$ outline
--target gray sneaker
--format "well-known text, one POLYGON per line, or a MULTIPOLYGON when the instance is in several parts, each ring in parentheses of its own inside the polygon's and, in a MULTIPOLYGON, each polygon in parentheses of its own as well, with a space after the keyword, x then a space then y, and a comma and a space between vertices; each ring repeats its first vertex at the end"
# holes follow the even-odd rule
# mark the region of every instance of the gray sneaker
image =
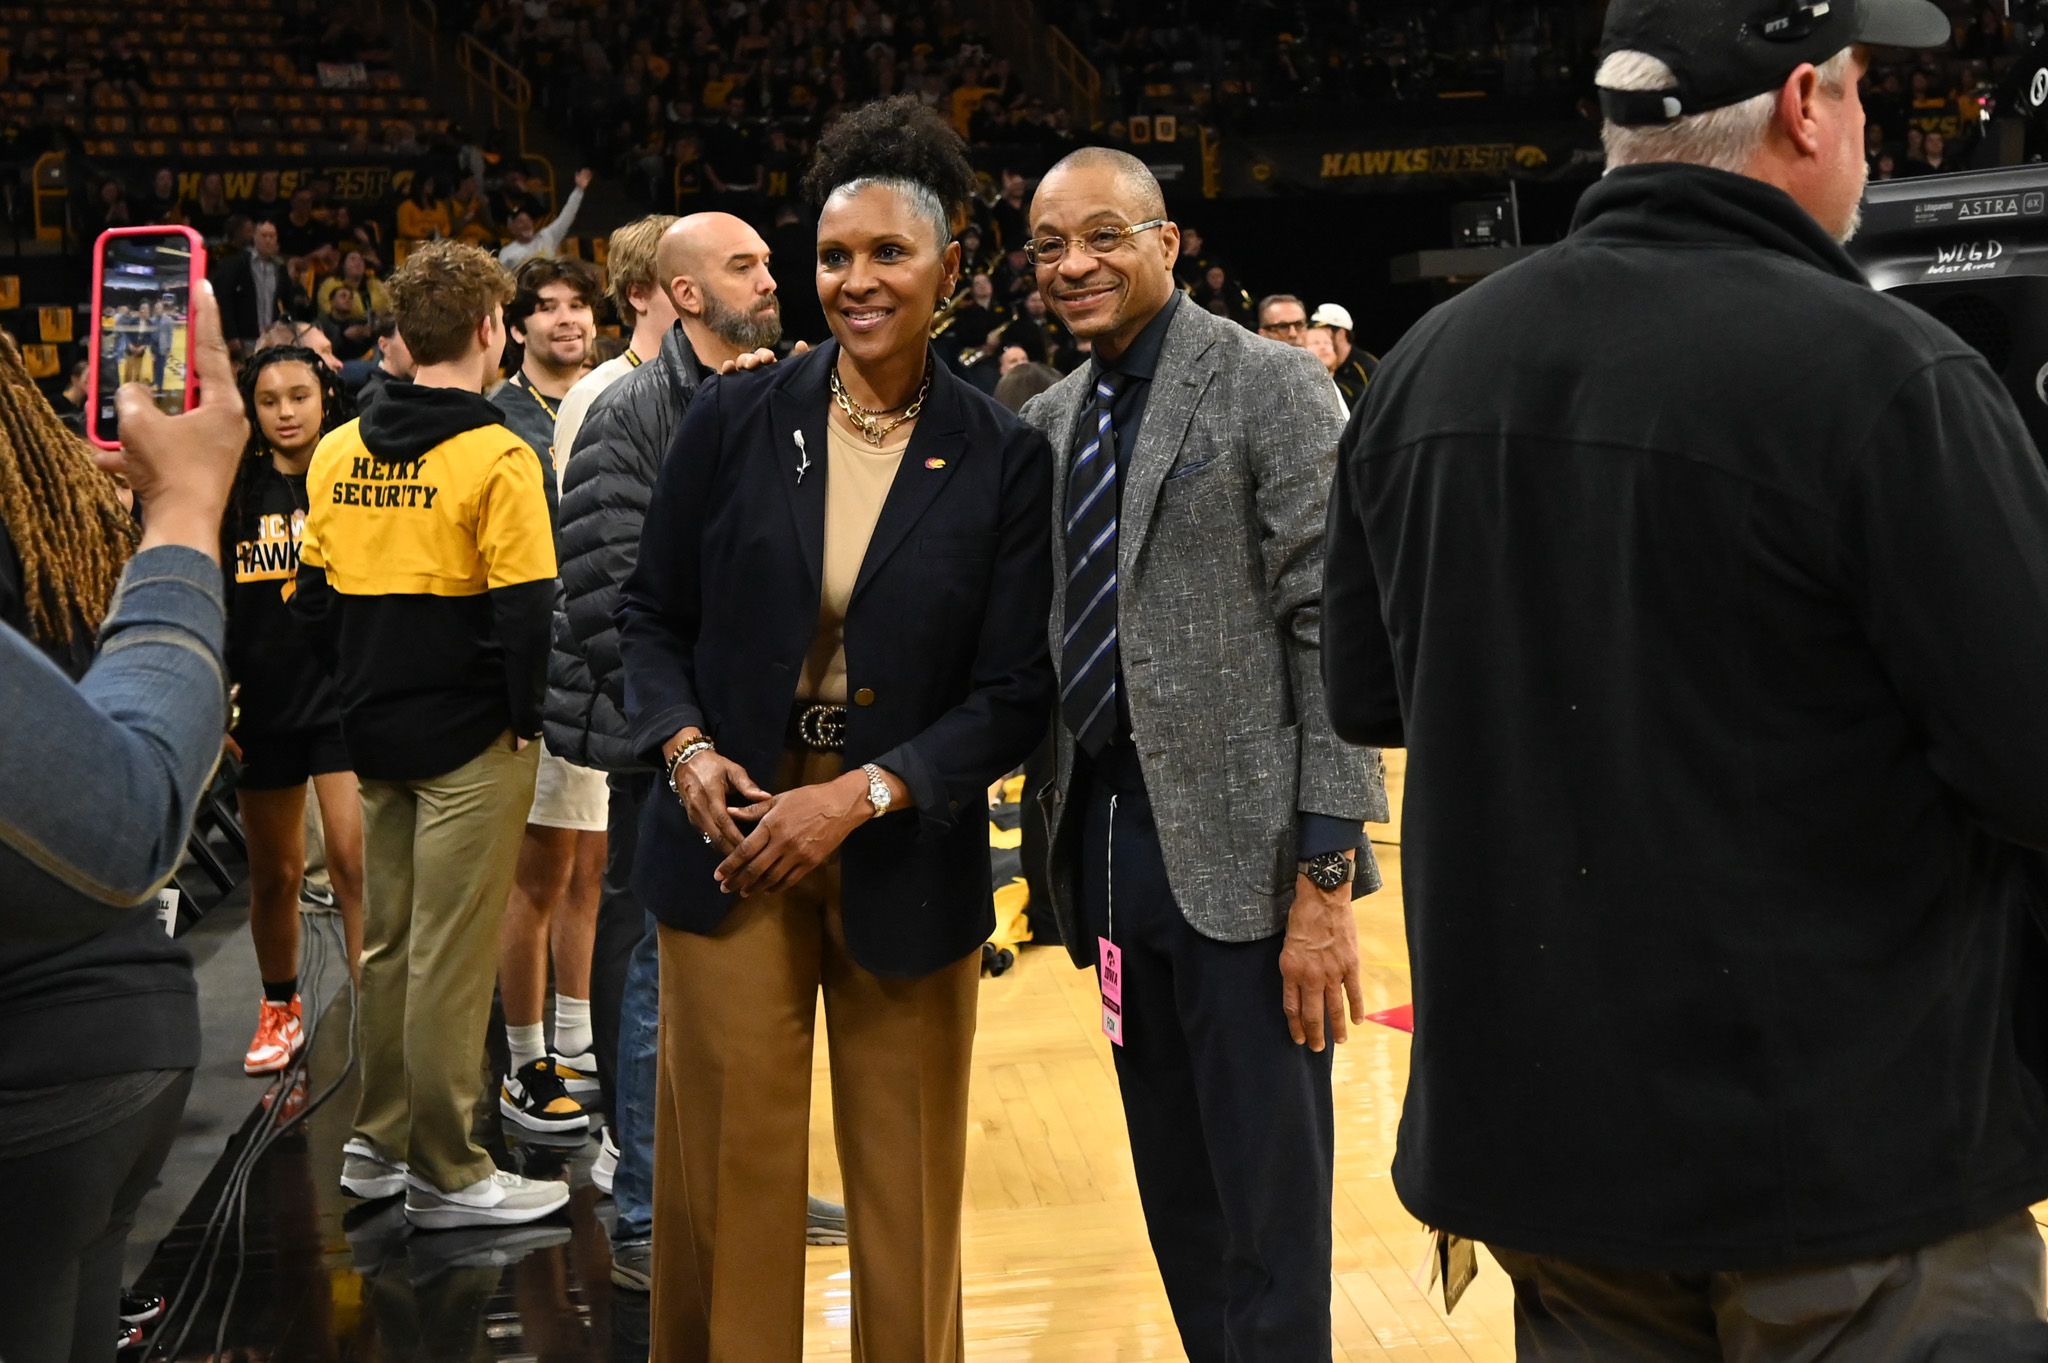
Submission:
POLYGON ((432 1230, 528 1223, 560 1210, 571 1197, 568 1185, 558 1181, 531 1180, 513 1173, 499 1171, 458 1191, 443 1191, 413 1175, 408 1177, 406 1191, 406 1216, 416 1228, 432 1230))
POLYGON ((826 1246, 845 1245, 848 1239, 845 1208, 811 1195, 808 1200, 808 1211, 805 1244, 813 1246, 826 1246))
POLYGON ((573 1233, 570 1225, 560 1221, 550 1224, 480 1227, 413 1237, 408 1246, 409 1279, 414 1286, 421 1286, 457 1269, 506 1268, 535 1251, 570 1242, 573 1233))
POLYGON ((409 1168, 405 1162, 391 1158, 366 1139, 353 1136, 343 1147, 344 1160, 339 1182, 345 1191, 359 1198, 374 1200, 395 1197, 406 1191, 409 1168))
POLYGON ((613 1245, 612 1253, 611 1281, 620 1288, 639 1293, 651 1292, 651 1242, 638 1241, 620 1245, 613 1245))

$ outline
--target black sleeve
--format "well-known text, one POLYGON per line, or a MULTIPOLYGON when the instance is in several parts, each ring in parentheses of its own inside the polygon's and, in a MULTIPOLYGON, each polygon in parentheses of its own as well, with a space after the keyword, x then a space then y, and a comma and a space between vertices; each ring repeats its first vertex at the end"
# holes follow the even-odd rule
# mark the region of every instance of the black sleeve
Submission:
POLYGON ((1872 647, 1922 731, 1934 772, 2001 838, 2048 850, 2048 703, 2048 473, 2008 393, 1981 358, 1960 356, 1939 360, 1910 379, 1877 417, 1838 507, 1837 538, 1844 589, 1855 600, 1872 647))
POLYGON ((594 409, 575 442, 562 509, 562 539, 567 552, 562 571, 565 585, 574 584, 582 599, 567 621, 572 638, 587 658, 596 635, 614 627, 613 617, 622 587, 636 565, 661 453, 644 448, 651 435, 633 416, 633 403, 622 401, 594 409))
POLYGON ((1405 747, 1405 737, 1392 644, 1383 620, 1379 586, 1358 489, 1368 469, 1364 445, 1368 405, 1360 405, 1342 438, 1327 519, 1322 619, 1322 664, 1325 699, 1336 735, 1350 743, 1383 747, 1405 747))
POLYGON ((557 580, 549 578, 492 589, 487 593, 493 615, 494 633, 503 652, 512 730, 517 737, 533 739, 541 736, 549 653, 557 580))
POLYGON ((641 532, 636 564, 623 585, 616 611, 625 684, 626 712, 633 751, 658 765, 661 746, 681 729, 706 723, 695 684, 695 649, 702 618, 702 545, 710 494, 722 452, 719 382, 715 377, 701 389, 680 426, 658 477, 641 532))
POLYGON ((934 836, 950 830, 965 810, 983 810, 987 785, 1024 761, 1046 736, 1056 687, 1046 628, 1053 580, 1050 531, 1052 454, 1043 434, 1027 426, 1011 432, 1005 443, 1002 500, 1004 513, 987 607, 982 616, 970 691, 962 701, 913 738, 877 758, 876 763, 900 776, 912 792, 923 833, 934 836))
POLYGON ((301 561, 289 607, 314 655, 329 675, 338 675, 339 663, 338 629, 339 619, 335 596, 324 568, 301 561))

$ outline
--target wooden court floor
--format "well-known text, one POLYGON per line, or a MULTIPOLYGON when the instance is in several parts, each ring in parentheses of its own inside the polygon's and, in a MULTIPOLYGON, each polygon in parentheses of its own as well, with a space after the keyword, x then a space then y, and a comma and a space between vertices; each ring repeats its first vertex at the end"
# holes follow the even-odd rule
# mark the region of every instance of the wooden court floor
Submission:
MULTIPOLYGON (((975 1363, 1118 1363, 1183 1358, 1144 1233, 1108 1044, 1099 1033, 1093 973, 1072 970, 1062 950, 1027 950, 1009 974, 983 982, 970 1115, 964 1254, 967 1355, 975 1363)), ((1505 1362, 1513 1357, 1509 1290, 1502 1272, 1482 1255, 1482 1274, 1450 1318, 1410 1280, 1425 1251, 1425 1237, 1400 1205, 1388 1175, 1410 1052, 1407 1034, 1368 1022, 1336 1056, 1337 1155, 1333 1319, 1337 1363, 1505 1362)), ((1369 1012, 1410 1002, 1396 847, 1404 753, 1388 753, 1388 779, 1396 820, 1372 829, 1387 887, 1358 905, 1369 1012)), ((846 1256, 843 1250, 812 1250, 808 1285, 806 1359, 850 1359, 846 1256)), ((826 1193, 838 1187, 822 1044, 815 1074, 812 1187, 826 1193)))

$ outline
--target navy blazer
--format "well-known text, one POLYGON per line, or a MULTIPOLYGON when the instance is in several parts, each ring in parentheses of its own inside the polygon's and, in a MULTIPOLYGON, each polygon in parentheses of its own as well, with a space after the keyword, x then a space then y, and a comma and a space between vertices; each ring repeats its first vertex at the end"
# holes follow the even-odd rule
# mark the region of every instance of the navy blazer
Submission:
MULTIPOLYGON (((845 632, 850 705, 844 755, 848 768, 875 761, 905 781, 916 807, 859 827, 841 848, 844 933, 853 958, 879 975, 923 975, 975 950, 994 930, 985 789, 1027 757, 1048 731, 1054 686, 1046 629, 1052 584, 1049 536, 1052 456, 1044 437, 933 361, 931 391, 881 511, 848 608, 845 632)), ((712 379, 698 392, 663 466, 644 525, 640 553, 617 608, 632 744, 659 768, 659 747, 686 725, 699 726, 758 782, 774 781, 801 672, 818 627, 828 478, 829 377, 839 347, 830 343, 767 370, 712 379)), ((720 891, 712 875, 720 860, 664 786, 647 803, 632 882, 643 904, 668 927, 713 932, 737 901, 720 891)))

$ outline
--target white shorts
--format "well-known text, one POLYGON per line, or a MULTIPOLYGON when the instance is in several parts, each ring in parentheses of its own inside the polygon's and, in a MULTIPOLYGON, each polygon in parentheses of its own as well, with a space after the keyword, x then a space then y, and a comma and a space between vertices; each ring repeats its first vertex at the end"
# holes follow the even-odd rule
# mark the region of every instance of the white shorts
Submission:
POLYGON ((537 826, 581 831, 604 832, 607 827, 608 795, 607 779, 603 772, 575 765, 547 751, 544 743, 528 822, 537 826))

